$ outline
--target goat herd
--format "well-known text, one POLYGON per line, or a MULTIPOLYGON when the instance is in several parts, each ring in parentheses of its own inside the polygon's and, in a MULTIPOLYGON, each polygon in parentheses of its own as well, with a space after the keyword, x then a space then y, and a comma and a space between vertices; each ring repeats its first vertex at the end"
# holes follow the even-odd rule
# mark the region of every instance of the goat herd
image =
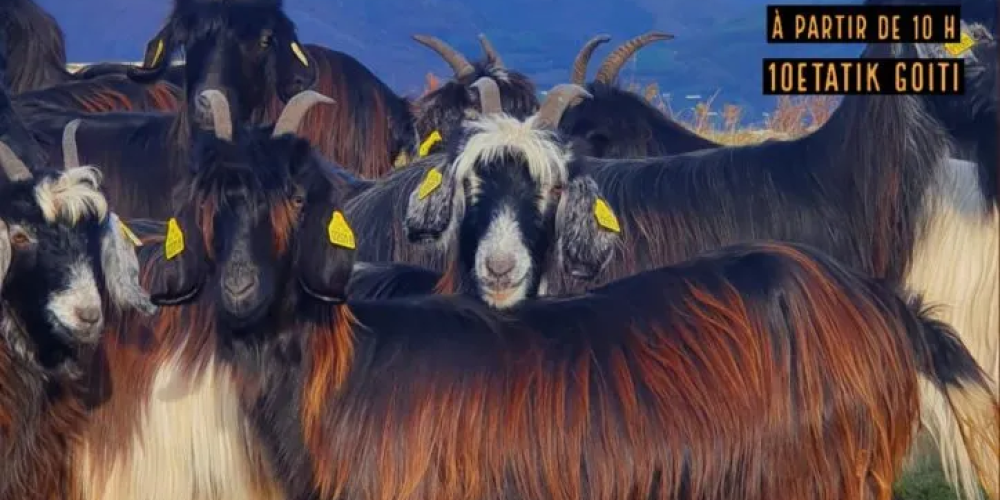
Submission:
POLYGON ((398 96, 352 56, 300 42, 280 0, 178 0, 138 67, 103 62, 69 74, 59 25, 30 0, 0 0, 0 67, 4 84, 0 112, 0 500, 484 500, 491 499, 888 500, 919 429, 933 436, 949 479, 966 500, 1000 499, 1000 300, 997 153, 997 50, 992 29, 967 19, 976 46, 957 56, 934 44, 869 45, 861 57, 965 58, 966 93, 958 96, 847 96, 826 125, 800 139, 729 148, 695 135, 614 82, 621 67, 640 47, 672 36, 653 31, 614 49, 587 84, 587 61, 608 35, 589 40, 573 64, 570 83, 555 86, 540 102, 530 78, 508 67, 484 36, 484 59, 474 62, 436 37, 414 36, 453 68, 453 79, 416 100, 398 96))

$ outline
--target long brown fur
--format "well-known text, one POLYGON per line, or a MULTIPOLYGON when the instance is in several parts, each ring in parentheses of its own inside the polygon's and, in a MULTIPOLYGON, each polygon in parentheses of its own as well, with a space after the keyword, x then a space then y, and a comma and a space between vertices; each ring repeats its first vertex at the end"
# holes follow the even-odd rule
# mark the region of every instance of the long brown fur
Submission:
POLYGON ((24 500, 65 500, 71 498, 71 469, 67 451, 84 430, 86 415, 79 390, 74 384, 47 379, 37 366, 28 364, 11 355, 5 343, 0 342, 0 498, 24 500))
MULTIPOLYGON (((390 89, 379 81, 380 87, 359 85, 354 79, 362 77, 358 73, 368 71, 350 57, 317 45, 305 45, 316 64, 317 79, 313 89, 337 101, 334 106, 315 106, 304 117, 300 130, 300 136, 307 139, 323 157, 366 179, 381 178, 392 171, 394 159, 402 152, 408 152, 416 148, 416 137, 406 100, 391 93, 390 89), (386 97, 396 102, 386 103, 386 97)), ((284 104, 274 96, 268 109, 273 121, 280 113, 284 104)), ((378 79, 369 72, 370 78, 378 79)))
POLYGON ((561 299, 541 300, 510 316, 491 315, 460 300, 436 297, 417 302, 392 301, 340 307, 331 320, 308 332, 301 416, 320 498, 433 499, 541 498, 559 500, 586 498, 687 499, 890 499, 891 487, 919 419, 916 355, 908 341, 901 303, 895 304, 854 277, 809 258, 791 247, 756 245, 765 274, 695 263, 656 273, 642 297, 598 291, 573 306, 561 299), (438 334, 421 308, 461 320, 469 334, 438 334), (365 322, 388 316, 425 332, 406 342, 381 319, 369 330, 365 322), (633 323, 624 331, 598 331, 604 326, 633 323), (629 300, 643 303, 629 310, 629 300))
MULTIPOLYGON (((135 441, 140 435, 144 421, 152 410, 150 400, 182 398, 210 374, 206 371, 214 368, 214 377, 230 377, 241 399, 249 398, 255 382, 243 378, 218 357, 218 340, 215 334, 215 312, 210 304, 201 299, 190 305, 163 308, 150 320, 130 315, 111 321, 102 341, 99 358, 90 369, 90 389, 103 395, 94 409, 83 440, 73 451, 83 499, 97 500, 128 499, 128 491, 105 490, 114 474, 112 467, 144 460, 137 453, 135 441), (153 391, 157 375, 174 358, 178 361, 173 373, 184 375, 175 379, 166 391, 153 391), (108 497, 99 496, 103 490, 108 497)), ((232 450, 237 456, 245 455, 252 470, 253 484, 235 486, 253 492, 253 500, 282 499, 274 483, 265 458, 249 433, 244 448, 232 450)), ((163 256, 148 253, 164 239, 162 233, 155 235, 143 234, 143 243, 141 284, 147 289, 158 276, 158 265, 163 256)), ((137 485, 148 490, 145 498, 157 498, 158 481, 177 480, 178 471, 164 471, 162 476, 150 477, 149 485, 137 485)), ((225 499, 230 490, 202 491, 193 500, 225 499)), ((214 205, 203 199, 196 216, 200 220, 210 220, 214 205)), ((204 241, 212 241, 212 225, 201 227, 204 241)), ((233 422, 232 426, 249 429, 245 422, 233 422)))

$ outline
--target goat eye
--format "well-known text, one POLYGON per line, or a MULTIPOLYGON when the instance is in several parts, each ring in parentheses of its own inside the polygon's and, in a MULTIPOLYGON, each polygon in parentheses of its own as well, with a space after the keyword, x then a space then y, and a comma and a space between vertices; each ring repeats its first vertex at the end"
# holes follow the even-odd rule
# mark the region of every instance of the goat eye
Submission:
POLYGON ((305 197, 303 195, 297 194, 292 196, 291 201, 294 205, 298 206, 302 206, 303 205, 305 201, 305 197))
POLYGON ((550 195, 557 198, 561 196, 563 190, 563 186, 559 185, 556 185, 551 187, 550 191, 550 195))
POLYGON ((260 35, 259 44, 260 48, 265 49, 269 47, 272 41, 272 35, 269 31, 265 31, 260 35))
POLYGON ((30 239, 28 235, 22 232, 15 232, 11 237, 11 243, 16 247, 20 247, 22 248, 30 244, 30 239))

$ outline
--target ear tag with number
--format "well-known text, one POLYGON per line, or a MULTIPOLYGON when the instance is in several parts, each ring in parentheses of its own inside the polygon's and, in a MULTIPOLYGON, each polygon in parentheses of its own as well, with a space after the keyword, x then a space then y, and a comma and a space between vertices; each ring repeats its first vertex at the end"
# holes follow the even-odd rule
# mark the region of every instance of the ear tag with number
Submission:
POLYGON ((971 49, 976 43, 974 39, 966 32, 962 32, 959 43, 948 43, 944 44, 944 48, 953 56, 957 56, 971 49))
POLYGON ((118 224, 121 231, 132 243, 135 247, 139 247, 143 246, 141 241, 130 229, 124 222, 119 219, 118 224))
POLYGON ((424 157, 428 155, 431 148, 436 144, 442 140, 441 134, 438 130, 434 130, 420 145, 419 148, 418 153, 420 157, 424 157))
POLYGON ((439 188, 442 182, 442 174, 436 169, 430 169, 418 189, 418 199, 424 199, 434 191, 439 188))
POLYGON ((184 236, 178 223, 175 218, 169 218, 167 226, 167 233, 164 245, 166 259, 170 260, 182 253, 185 248, 184 236))
POLYGON ((355 234, 348 224, 342 212, 338 210, 334 210, 331 220, 328 226, 328 235, 330 243, 334 245, 350 249, 356 249, 355 234))
POLYGON ((309 67, 309 62, 303 51, 297 42, 291 42, 291 48, 293 52, 297 58, 304 66, 309 67))
POLYGON ((593 211, 598 224, 603 228, 611 232, 620 233, 621 229, 618 220, 605 200, 599 198, 595 200, 593 211))
POLYGON ((154 55, 150 64, 152 66, 157 66, 163 53, 164 47, 164 43, 162 39, 158 39, 154 55))

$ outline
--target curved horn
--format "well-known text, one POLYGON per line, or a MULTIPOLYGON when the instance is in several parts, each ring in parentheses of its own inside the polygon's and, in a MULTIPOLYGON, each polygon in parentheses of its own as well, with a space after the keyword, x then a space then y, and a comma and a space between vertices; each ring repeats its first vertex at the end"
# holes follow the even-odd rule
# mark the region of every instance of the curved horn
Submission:
POLYGON ((445 42, 435 37, 424 35, 413 35, 413 39, 436 52, 447 62, 454 72, 456 77, 460 78, 470 75, 475 71, 473 67, 463 55, 445 42))
POLYGON ((550 90, 535 117, 534 126, 538 128, 553 130, 557 128, 563 114, 568 107, 576 104, 581 100, 585 98, 590 98, 593 96, 579 85, 573 84, 560 84, 550 90))
POLYGON ((213 128, 215 135, 220 139, 232 142, 233 136, 233 126, 229 104, 224 94, 220 91, 216 89, 209 89, 201 91, 198 98, 198 109, 202 109, 206 104, 211 112, 213 128))
POLYGON ((13 182, 31 179, 33 176, 31 172, 20 158, 14 153, 12 149, 0 140, 0 166, 9 180, 13 182))
POLYGON ((502 112, 502 108, 499 88, 496 82, 491 77, 480 77, 472 86, 478 90, 480 98, 481 110, 481 114, 493 114, 502 112))
POLYGON ((591 58, 594 52, 599 45, 607 42, 611 39, 610 35, 603 34, 594 37, 586 42, 577 55, 574 61, 572 71, 571 82, 578 85, 585 85, 586 73, 591 58))
POLYGON ((76 135, 77 131, 83 120, 78 118, 71 121, 64 127, 62 138, 62 147, 64 162, 64 168, 68 169, 80 167, 81 165, 79 157, 76 135))
POLYGON ((501 58, 490 41, 489 41, 484 33, 479 33, 478 38, 481 46, 489 62, 494 68, 501 69, 505 69, 505 66, 501 58))
POLYGON ((630 58, 641 48, 653 42, 663 40, 671 40, 675 36, 662 32, 649 32, 626 41, 613 52, 609 54, 598 71, 594 81, 605 84, 610 84, 614 82, 625 62, 630 58))
POLYGON ((301 122, 307 112, 315 105, 320 103, 333 104, 335 101, 331 98, 312 90, 306 90, 297 94, 290 99, 282 111, 275 125, 271 137, 275 137, 286 134, 292 134, 296 133, 301 122))

